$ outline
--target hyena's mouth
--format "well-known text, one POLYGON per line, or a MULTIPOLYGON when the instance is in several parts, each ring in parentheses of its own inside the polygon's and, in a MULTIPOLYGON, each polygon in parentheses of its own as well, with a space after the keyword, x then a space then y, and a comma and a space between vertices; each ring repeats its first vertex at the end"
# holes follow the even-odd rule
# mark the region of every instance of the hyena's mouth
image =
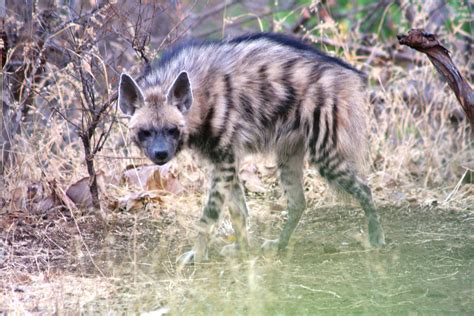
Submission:
POLYGON ((162 159, 151 159, 153 163, 154 163, 161 166, 165 164, 171 160, 171 156, 170 158, 162 159))
POLYGON ((174 155, 169 151, 163 150, 151 150, 147 151, 147 157, 154 163, 161 166, 162 165, 166 164, 168 162, 172 159, 174 155))
POLYGON ((162 166, 166 163, 172 159, 165 159, 167 160, 162 160, 156 161, 158 160, 153 160, 153 163, 159 166, 162 166))

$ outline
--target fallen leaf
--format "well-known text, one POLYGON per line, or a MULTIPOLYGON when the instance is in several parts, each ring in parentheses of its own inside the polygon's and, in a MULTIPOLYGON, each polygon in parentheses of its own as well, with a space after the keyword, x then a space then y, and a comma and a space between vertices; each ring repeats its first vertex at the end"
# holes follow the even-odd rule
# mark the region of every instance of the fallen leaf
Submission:
POLYGON ((10 207, 11 212, 19 211, 24 210, 26 205, 27 189, 24 187, 18 187, 14 189, 13 189, 10 195, 11 196, 10 207))
POLYGON ((55 196, 51 195, 40 200, 34 207, 35 213, 43 214, 46 213, 54 207, 62 205, 58 199, 55 196))
POLYGON ((167 191, 175 194, 179 194, 183 192, 184 188, 174 174, 170 172, 168 166, 160 166, 153 165, 149 166, 142 166, 135 168, 126 170, 123 175, 123 179, 126 184, 140 188, 141 190, 150 191, 156 190, 167 191))
POLYGON ((7 205, 7 201, 3 198, 0 197, 0 215, 2 214, 6 214, 7 212, 7 208, 5 206, 7 205))
POLYGON ((118 200, 118 207, 127 211, 135 211, 143 209, 146 204, 151 203, 161 203, 163 202, 161 198, 157 192, 140 192, 134 193, 126 196, 118 200))
POLYGON ((92 197, 90 192, 89 183, 89 177, 85 177, 87 178, 83 178, 75 183, 71 184, 66 190, 66 194, 78 207, 83 208, 87 208, 92 207, 92 197))
POLYGON ((51 190, 52 190, 52 194, 53 198, 57 199, 58 203, 65 206, 72 211, 77 211, 77 208, 75 204, 67 195, 64 190, 60 188, 57 184, 57 183, 56 179, 51 179, 53 180, 48 181, 48 185, 51 190))
MULTIPOLYGON (((92 196, 90 190, 90 177, 85 177, 74 183, 69 186, 66 190, 66 194, 69 199, 73 201, 76 206, 80 208, 89 208, 93 206, 92 200, 92 196)), ((102 193, 105 193, 104 182, 104 172, 100 170, 97 173, 96 177, 99 191, 102 193)))

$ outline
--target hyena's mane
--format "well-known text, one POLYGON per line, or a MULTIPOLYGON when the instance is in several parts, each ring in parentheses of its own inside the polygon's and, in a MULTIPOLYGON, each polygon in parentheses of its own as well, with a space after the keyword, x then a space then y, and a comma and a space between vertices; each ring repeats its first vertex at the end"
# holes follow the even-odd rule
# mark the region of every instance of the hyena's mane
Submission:
POLYGON ((159 69, 165 66, 171 62, 186 50, 194 48, 201 48, 209 46, 213 44, 218 45, 220 42, 216 40, 209 40, 189 39, 185 39, 181 41, 164 50, 160 57, 147 66, 144 73, 144 78, 151 74, 154 70, 159 69))
POLYGON ((266 40, 274 42, 274 43, 294 49, 306 52, 309 52, 317 56, 320 61, 335 64, 349 70, 353 71, 359 75, 362 79, 366 80, 367 75, 363 72, 350 65, 344 61, 336 57, 330 56, 321 51, 315 47, 291 36, 280 33, 263 32, 261 33, 252 33, 239 36, 230 40, 229 43, 240 43, 256 41, 261 40, 266 40))

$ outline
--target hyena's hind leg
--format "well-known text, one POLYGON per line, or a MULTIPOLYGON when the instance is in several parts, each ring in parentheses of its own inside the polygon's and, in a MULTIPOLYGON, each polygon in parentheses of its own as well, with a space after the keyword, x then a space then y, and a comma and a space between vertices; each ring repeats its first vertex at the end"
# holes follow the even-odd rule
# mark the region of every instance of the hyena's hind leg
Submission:
POLYGON ((371 245, 378 247, 385 244, 385 240, 383 231, 378 214, 373 202, 371 190, 367 184, 363 180, 359 178, 357 168, 351 163, 344 159, 340 155, 336 154, 333 156, 327 156, 317 162, 320 174, 330 182, 330 183, 335 184, 354 197, 359 201, 365 213, 368 223, 369 240, 371 245))
POLYGON ((304 150, 303 149, 290 153, 278 153, 277 162, 280 182, 287 200, 287 208, 288 218, 278 239, 265 241, 261 249, 266 253, 275 253, 286 249, 290 238, 300 219, 306 206, 303 185, 303 176, 304 150))

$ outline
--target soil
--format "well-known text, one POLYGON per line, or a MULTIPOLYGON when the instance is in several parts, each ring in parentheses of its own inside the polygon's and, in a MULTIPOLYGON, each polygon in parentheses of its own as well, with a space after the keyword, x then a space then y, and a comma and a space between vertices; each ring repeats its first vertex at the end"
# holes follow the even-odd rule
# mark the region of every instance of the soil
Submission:
POLYGON ((40 254, 31 242, 29 256, 18 253, 4 262, 1 270, 3 295, 0 299, 0 314, 31 312, 36 313, 123 313, 127 314, 154 312, 153 315, 169 314, 314 315, 340 314, 375 315, 391 314, 472 315, 474 309, 474 219, 471 213, 415 206, 385 207, 380 210, 388 244, 380 250, 367 247, 365 219, 360 208, 341 207, 308 209, 294 235, 287 253, 279 257, 265 258, 257 251, 264 238, 275 238, 283 222, 283 213, 279 211, 254 216, 251 223, 252 251, 248 258, 228 260, 218 256, 219 249, 233 238, 221 232, 212 243, 209 262, 186 267, 181 271, 177 271, 175 261, 177 256, 190 248, 194 234, 186 232, 178 212, 125 214, 117 213, 107 225, 85 216, 80 222, 65 219, 50 250, 42 244, 43 255, 31 256, 32 252, 40 254), (53 249, 63 249, 62 255, 53 249))

